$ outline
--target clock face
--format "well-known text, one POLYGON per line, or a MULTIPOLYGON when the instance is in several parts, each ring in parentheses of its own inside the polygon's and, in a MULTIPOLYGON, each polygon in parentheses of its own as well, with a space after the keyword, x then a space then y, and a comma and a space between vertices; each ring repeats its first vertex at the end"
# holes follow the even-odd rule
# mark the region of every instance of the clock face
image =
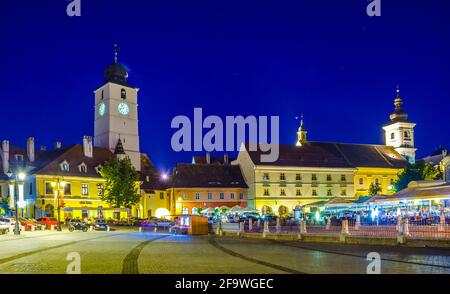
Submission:
POLYGON ((120 114, 124 115, 128 115, 130 111, 130 109, 127 103, 123 102, 118 105, 118 110, 120 114))
POLYGON ((99 114, 100 116, 104 116, 106 111, 106 107, 104 103, 101 103, 99 106, 99 114))

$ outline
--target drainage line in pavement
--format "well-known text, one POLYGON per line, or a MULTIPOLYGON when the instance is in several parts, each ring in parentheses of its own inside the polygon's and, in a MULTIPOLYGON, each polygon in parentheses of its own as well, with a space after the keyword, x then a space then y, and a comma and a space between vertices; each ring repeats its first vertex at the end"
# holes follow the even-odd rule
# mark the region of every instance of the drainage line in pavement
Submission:
POLYGON ((209 243, 216 248, 232 256, 257 264, 272 268, 292 274, 307 274, 303 272, 302 272, 289 268, 259 260, 240 254, 233 251, 222 246, 217 243, 214 237, 209 238, 209 243))
MULTIPOLYGON (((276 240, 267 240, 269 241, 276 244, 283 246, 292 247, 310 251, 320 252, 330 254, 340 255, 345 256, 356 257, 366 259, 366 256, 348 253, 345 253, 327 250, 319 249, 315 249, 294 244, 290 244, 285 242, 281 242, 276 240)), ((450 268, 450 266, 434 264, 430 264, 417 262, 407 261, 397 260, 393 259, 381 258, 381 260, 385 261, 401 263, 416 265, 433 267, 446 268, 450 268)))
POLYGON ((139 244, 131 250, 129 254, 127 255, 123 261, 122 272, 122 274, 139 274, 138 259, 141 252, 145 246, 154 241, 168 237, 169 236, 161 236, 163 237, 154 238, 143 242, 139 244))

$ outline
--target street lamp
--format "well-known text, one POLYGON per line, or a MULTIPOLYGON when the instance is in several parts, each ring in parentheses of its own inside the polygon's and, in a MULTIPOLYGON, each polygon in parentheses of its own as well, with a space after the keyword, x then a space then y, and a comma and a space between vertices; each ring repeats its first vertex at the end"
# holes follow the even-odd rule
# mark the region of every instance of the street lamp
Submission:
POLYGON ((15 207, 15 222, 14 235, 20 235, 20 228, 18 216, 18 211, 19 207, 23 209, 26 203, 24 200, 24 182, 26 178, 26 174, 23 172, 16 172, 15 179, 13 177, 14 173, 10 170, 5 174, 8 176, 9 180, 10 202, 10 207, 15 207), (18 196, 16 200, 15 196, 15 189, 16 183, 18 188, 18 196))
POLYGON ((57 231, 62 231, 60 215, 60 200, 61 190, 65 188, 66 184, 67 183, 63 180, 60 180, 62 179, 58 177, 54 179, 51 184, 53 188, 56 188, 57 204, 57 218, 58 222, 57 231))

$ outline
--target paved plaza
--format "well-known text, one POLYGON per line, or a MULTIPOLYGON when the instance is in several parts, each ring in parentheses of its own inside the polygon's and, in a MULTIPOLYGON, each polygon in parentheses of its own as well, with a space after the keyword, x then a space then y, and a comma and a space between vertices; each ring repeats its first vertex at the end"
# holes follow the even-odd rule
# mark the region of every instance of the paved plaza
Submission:
POLYGON ((368 265, 367 254, 371 252, 378 252, 381 257, 381 273, 389 274, 404 273, 441 273, 450 274, 450 249, 442 248, 418 248, 318 243, 305 243, 293 241, 278 241, 258 239, 217 238, 210 236, 188 236, 148 233, 141 233, 129 231, 93 232, 84 233, 80 232, 46 232, 26 232, 19 237, 8 235, 0 235, 0 273, 23 274, 35 273, 40 274, 65 274, 70 261, 66 260, 69 254, 75 252, 80 255, 81 274, 203 274, 249 274, 330 273, 337 274, 348 273, 365 274, 368 265))

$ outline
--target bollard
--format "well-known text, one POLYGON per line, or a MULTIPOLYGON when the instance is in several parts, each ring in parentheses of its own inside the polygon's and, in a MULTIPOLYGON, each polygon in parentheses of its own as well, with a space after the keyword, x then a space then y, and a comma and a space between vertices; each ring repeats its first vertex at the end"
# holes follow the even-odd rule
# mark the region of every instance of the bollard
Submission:
POLYGON ((222 224, 220 221, 218 224, 217 222, 216 235, 222 236, 222 224))
POLYGON ((327 218, 326 229, 326 230, 330 230, 331 228, 331 218, 327 218))
POLYGON ((155 233, 159 232, 158 231, 158 227, 156 226, 154 226, 153 231, 155 233))
POLYGON ((399 234, 401 230, 402 232, 402 217, 400 214, 397 218, 397 224, 396 229, 398 233, 399 231, 399 234))
POLYGON ((95 229, 94 228, 91 224, 89 227, 89 231, 91 232, 95 229))
POLYGON ((359 213, 356 217, 355 230, 359 230, 359 229, 361 225, 361 221, 359 213))
POLYGON ((31 225, 31 231, 35 231, 35 226, 33 225, 31 225))
POLYGON ((444 232, 445 230, 445 215, 443 212, 440 216, 440 223, 438 229, 439 232, 444 232))
POLYGON ((249 231, 251 232, 253 228, 253 223, 252 218, 249 218, 249 231))
POLYGON ((276 233, 279 234, 281 233, 281 228, 280 219, 281 218, 277 217, 276 222, 276 233))
POLYGON ((55 225, 51 225, 51 231, 54 231, 56 226, 55 225))
POLYGON ((306 226, 307 222, 303 220, 303 221, 300 222, 300 233, 303 234, 307 234, 307 230, 306 226))
POLYGON ((266 220, 264 223, 263 238, 265 238, 270 231, 269 230, 269 224, 266 220))
POLYGON ((409 237, 410 236, 409 229, 409 219, 405 219, 405 220, 403 224, 403 234, 405 237, 409 237))
POLYGON ((349 235, 349 231, 348 220, 343 220, 342 223, 342 228, 340 236, 340 240, 341 242, 345 242, 347 234, 348 235, 349 235))
POLYGON ((397 237, 397 243, 400 244, 404 244, 406 243, 406 239, 404 233, 404 224, 403 220, 399 220, 398 230, 397 237))
POLYGON ((143 232, 142 231, 142 227, 139 227, 139 233, 143 232))
POLYGON ((240 222, 239 225, 239 231, 238 236, 243 236, 245 231, 245 229, 244 222, 240 222))
POLYGON ((107 232, 110 232, 110 227, 111 226, 107 225, 107 232))

